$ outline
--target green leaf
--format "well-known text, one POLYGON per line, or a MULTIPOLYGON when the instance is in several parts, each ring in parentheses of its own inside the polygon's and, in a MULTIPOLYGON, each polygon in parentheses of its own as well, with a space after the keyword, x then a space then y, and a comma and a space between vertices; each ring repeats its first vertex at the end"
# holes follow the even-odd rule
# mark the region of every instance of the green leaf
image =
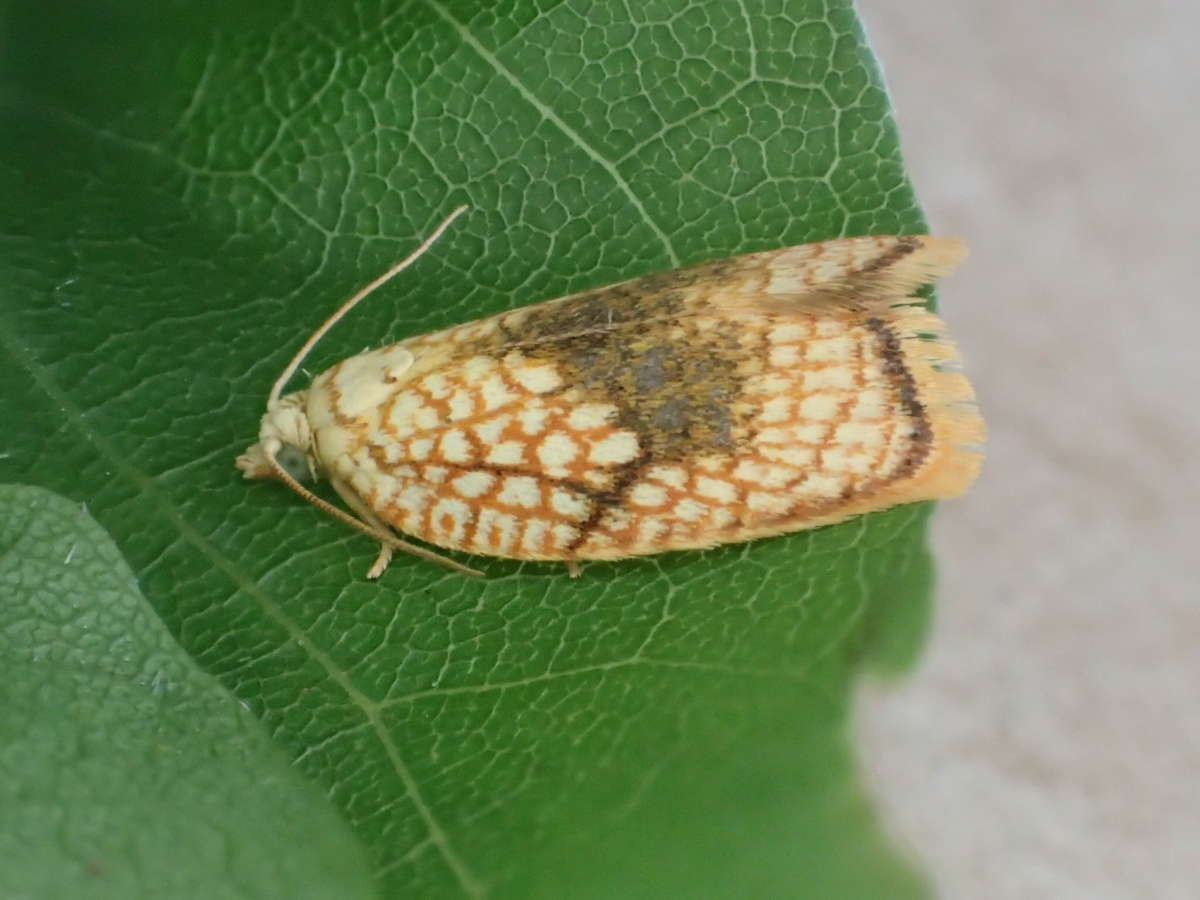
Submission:
POLYGON ((577 581, 557 567, 474 559, 490 577, 474 581, 418 560, 401 558, 378 584, 364 580, 373 546, 277 486, 240 481, 231 461, 255 437, 267 387, 301 341, 352 290, 401 256, 459 201, 472 209, 420 263, 334 330, 307 365, 313 372, 365 347, 659 268, 845 234, 922 230, 880 79, 849 3, 830 0, 635 3, 397 0, 182 3, 11 0, 3 27, 0 151, 0 410, 7 427, 0 478, 40 484, 86 504, 129 559, 144 593, 181 645, 259 715, 298 767, 329 793, 368 850, 379 886, 390 897, 919 896, 923 887, 882 838, 855 777, 846 730, 853 680, 865 655, 893 666, 910 657, 929 606, 924 507, 899 508, 835 528, 712 551, 589 566, 577 581))
POLYGON ((137 589, 135 579, 109 537, 78 505, 39 488, 0 485, 0 710, 0 895, 9 898, 126 898, 136 897, 341 898, 373 896, 364 853, 326 799, 295 773, 256 720, 177 646, 137 589))

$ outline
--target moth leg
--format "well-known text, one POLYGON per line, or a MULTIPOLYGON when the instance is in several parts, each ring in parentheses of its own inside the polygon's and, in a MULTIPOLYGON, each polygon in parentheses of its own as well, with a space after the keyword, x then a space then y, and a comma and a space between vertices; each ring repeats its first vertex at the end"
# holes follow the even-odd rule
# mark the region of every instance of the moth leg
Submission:
POLYGON ((569 577, 573 579, 581 577, 581 568, 577 560, 571 559, 567 559, 565 563, 569 577))
POLYGON ((462 564, 448 557, 425 548, 393 537, 394 530, 374 512, 350 486, 331 477, 330 482, 339 495, 354 512, 360 517, 360 521, 379 535, 387 536, 387 542, 381 540, 380 552, 367 574, 367 578, 376 579, 385 571, 393 556, 394 548, 403 550, 420 558, 435 562, 460 573, 482 578, 483 573, 462 564))
MULTIPOLYGON (((330 483, 341 498, 361 520, 369 524, 372 528, 385 534, 390 533, 390 526, 379 517, 349 485, 336 478, 331 478, 330 483)), ((376 579, 382 575, 390 563, 394 551, 390 545, 381 543, 379 554, 366 575, 370 579, 376 579)))

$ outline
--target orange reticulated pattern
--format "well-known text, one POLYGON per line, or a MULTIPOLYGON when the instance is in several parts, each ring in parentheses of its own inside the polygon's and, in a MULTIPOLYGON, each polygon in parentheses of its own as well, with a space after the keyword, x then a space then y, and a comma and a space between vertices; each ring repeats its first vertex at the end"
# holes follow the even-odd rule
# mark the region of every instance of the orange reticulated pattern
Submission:
MULTIPOLYGON (((330 473, 348 483, 382 518, 404 533, 448 549, 521 559, 608 559, 738 541, 822 524, 865 509, 861 501, 881 486, 909 476, 919 464, 929 437, 911 376, 887 357, 879 329, 864 313, 836 310, 821 315, 739 314, 715 325, 737 329, 746 359, 739 361, 743 390, 733 402, 732 450, 682 458, 653 458, 648 437, 622 425, 621 405, 571 383, 571 366, 550 354, 528 355, 520 349, 456 358, 454 362, 399 378, 382 403, 350 416, 334 413, 346 433, 337 458, 322 461, 330 473)), ((437 334, 437 346, 476 341, 496 327, 491 319, 437 334)), ((358 386, 338 383, 341 396, 349 397, 358 386)), ((419 355, 428 337, 406 343, 419 355)))
POLYGON ((837 518, 837 508, 910 471, 914 464, 916 420, 906 412, 897 380, 886 373, 876 334, 850 314, 819 319, 759 317, 739 325, 764 332, 766 353, 757 356, 735 407, 740 422, 734 452, 649 465, 625 488, 620 506, 607 509, 578 551, 580 558, 608 558, 686 548, 699 548, 806 528, 837 518))

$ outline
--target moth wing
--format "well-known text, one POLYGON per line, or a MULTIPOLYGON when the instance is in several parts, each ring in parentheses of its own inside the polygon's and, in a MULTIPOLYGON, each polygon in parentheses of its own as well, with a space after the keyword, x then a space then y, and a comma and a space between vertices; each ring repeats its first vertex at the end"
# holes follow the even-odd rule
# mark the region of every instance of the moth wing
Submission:
POLYGON ((359 381, 342 385, 338 366, 316 381, 310 401, 341 409, 318 439, 325 464, 398 530, 442 547, 526 559, 611 558, 743 540, 831 522, 884 505, 957 493, 974 477, 978 458, 958 448, 983 433, 964 378, 941 370, 955 355, 949 339, 926 340, 919 335, 942 334, 940 319, 903 300, 921 285, 949 271, 966 251, 956 240, 920 236, 849 238, 717 261, 552 300, 402 342, 340 364, 359 381), (770 341, 838 341, 838 328, 850 335, 854 369, 812 367, 770 341), (879 350, 881 338, 863 324, 869 316, 881 316, 908 359, 909 387, 896 382, 879 350), (859 427, 885 435, 871 470, 864 469, 859 446, 841 447, 835 437, 859 427), (878 388, 888 400, 871 421, 849 421, 861 395, 878 388), (904 470, 905 434, 931 430, 920 464, 904 470), (835 388, 843 393, 836 406, 848 421, 821 422, 816 410, 835 388), (739 370, 766 347, 773 370, 750 378, 739 370), (931 413, 923 418, 904 406, 914 399, 931 413), (749 447, 749 433, 776 445, 749 447))
POLYGON ((503 361, 474 356, 475 366, 458 365, 435 369, 393 392, 391 400, 317 433, 323 461, 330 475, 349 485, 376 514, 401 532, 444 548, 521 559, 571 559, 594 516, 620 493, 622 475, 643 453, 636 432, 618 425, 616 404, 580 402, 577 393, 556 391, 546 366, 509 355, 503 361))
POLYGON ((827 309, 881 309, 912 296, 916 289, 946 275, 966 257, 966 246, 958 239, 918 235, 853 237, 784 248, 708 262, 682 269, 636 278, 626 282, 528 306, 494 317, 508 345, 519 346, 665 319, 719 313, 771 312, 815 314, 827 309))

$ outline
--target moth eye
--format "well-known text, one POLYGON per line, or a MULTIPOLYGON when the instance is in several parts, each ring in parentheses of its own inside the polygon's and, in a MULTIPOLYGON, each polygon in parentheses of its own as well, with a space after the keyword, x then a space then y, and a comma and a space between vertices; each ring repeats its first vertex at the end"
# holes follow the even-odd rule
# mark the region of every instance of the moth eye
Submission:
POLYGON ((310 473, 305 453, 295 446, 285 443, 276 454, 276 460, 285 471, 298 481, 305 482, 310 481, 310 473))

